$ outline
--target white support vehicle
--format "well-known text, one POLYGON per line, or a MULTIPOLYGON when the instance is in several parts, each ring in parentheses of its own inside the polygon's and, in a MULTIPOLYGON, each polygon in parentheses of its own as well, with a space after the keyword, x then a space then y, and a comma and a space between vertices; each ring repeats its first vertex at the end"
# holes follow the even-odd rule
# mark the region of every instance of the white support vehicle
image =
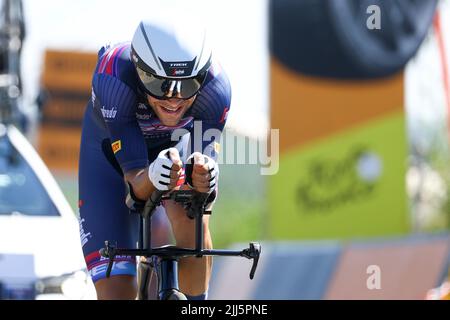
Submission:
POLYGON ((81 249, 77 218, 50 172, 33 147, 17 128, 11 125, 6 126, 0 123, 0 299, 96 299, 94 287, 87 273, 81 249))

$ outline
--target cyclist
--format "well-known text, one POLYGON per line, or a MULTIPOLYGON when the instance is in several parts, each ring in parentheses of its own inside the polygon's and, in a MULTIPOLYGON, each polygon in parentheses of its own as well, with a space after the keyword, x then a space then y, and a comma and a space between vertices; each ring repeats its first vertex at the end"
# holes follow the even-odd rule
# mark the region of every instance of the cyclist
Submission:
MULTIPOLYGON (((209 193, 207 211, 211 211, 217 192, 218 175, 217 154, 217 137, 203 140, 203 134, 209 129, 223 130, 231 101, 231 88, 226 74, 212 56, 205 30, 191 23, 171 23, 167 20, 161 23, 142 21, 137 28, 131 42, 102 47, 98 54, 98 60, 92 80, 92 97, 85 111, 80 150, 79 185, 80 233, 85 259, 99 299, 134 299, 136 295, 136 258, 126 256, 116 257, 110 278, 106 278, 107 260, 99 255, 99 249, 104 247, 104 240, 116 240, 118 247, 132 247, 136 244, 138 233, 138 216, 130 215, 125 200, 128 190, 136 201, 145 201, 155 189, 168 190, 180 187, 184 182, 184 165, 188 157, 193 157, 195 162, 189 186, 201 192, 209 193), (176 129, 186 129, 186 133, 176 140, 172 136, 176 129), (196 121, 201 121, 201 134, 194 134, 198 127, 196 121), (194 149, 197 144, 202 150, 194 149)), ((206 299, 212 264, 211 257, 181 259, 179 265, 180 290, 190 299, 206 299)), ((187 217, 184 208, 170 201, 165 201, 163 206, 169 219, 177 247, 194 247, 194 221, 187 217)), ((209 214, 204 219, 204 248, 213 248, 208 226, 209 214)))

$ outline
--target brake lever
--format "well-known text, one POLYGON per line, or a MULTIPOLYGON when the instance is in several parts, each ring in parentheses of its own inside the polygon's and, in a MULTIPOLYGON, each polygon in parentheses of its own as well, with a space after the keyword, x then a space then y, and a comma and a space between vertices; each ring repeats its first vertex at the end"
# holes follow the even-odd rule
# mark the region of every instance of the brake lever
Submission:
POLYGON ((114 261, 114 259, 116 255, 116 246, 113 246, 109 244, 109 241, 105 241, 105 248, 100 249, 100 255, 106 258, 110 258, 109 259, 108 267, 106 273, 106 278, 109 278, 111 273, 114 261))
POLYGON ((249 277, 250 277, 251 281, 253 279, 258 265, 259 259, 261 252, 261 246, 258 242, 253 242, 249 244, 249 248, 244 250, 243 249, 243 254, 246 258, 251 259, 253 259, 253 262, 249 277))

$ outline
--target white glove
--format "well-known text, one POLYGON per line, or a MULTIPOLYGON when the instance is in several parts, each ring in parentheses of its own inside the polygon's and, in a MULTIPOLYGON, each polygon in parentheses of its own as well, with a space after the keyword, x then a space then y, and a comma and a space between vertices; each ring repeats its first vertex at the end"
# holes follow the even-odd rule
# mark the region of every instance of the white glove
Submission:
POLYGON ((216 187, 218 182, 219 176, 219 167, 216 161, 208 156, 204 155, 205 159, 205 161, 208 165, 211 176, 210 185, 210 194, 216 187))
POLYGON ((174 163, 170 156, 170 154, 174 155, 178 155, 179 160, 179 154, 177 148, 170 148, 161 151, 156 159, 151 163, 149 167, 148 174, 150 180, 154 186, 156 188, 161 191, 169 190, 170 180, 170 175, 172 167, 174 163))
POLYGON ((187 160, 186 163, 191 163, 198 164, 202 165, 206 163, 208 165, 208 169, 211 176, 209 180, 209 192, 207 193, 211 193, 215 188, 217 184, 219 176, 219 167, 216 161, 208 156, 202 154, 198 152, 194 152, 187 160))

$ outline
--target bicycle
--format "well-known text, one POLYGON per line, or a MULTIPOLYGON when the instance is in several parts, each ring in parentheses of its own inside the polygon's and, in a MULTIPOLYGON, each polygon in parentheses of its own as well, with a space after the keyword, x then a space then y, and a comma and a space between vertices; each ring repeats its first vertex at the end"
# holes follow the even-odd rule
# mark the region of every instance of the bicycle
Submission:
POLYGON ((134 249, 117 248, 105 240, 105 247, 100 250, 101 255, 109 260, 106 276, 109 278, 116 255, 124 255, 144 258, 138 262, 138 300, 148 300, 148 286, 150 282, 150 272, 155 271, 157 278, 157 300, 187 300, 186 296, 180 291, 178 283, 178 262, 179 258, 194 256, 200 258, 204 256, 239 256, 254 260, 249 277, 253 280, 261 252, 261 245, 256 242, 251 242, 247 248, 240 251, 234 250, 219 250, 215 249, 207 250, 203 249, 203 225, 202 221, 207 195, 193 190, 176 190, 168 193, 156 190, 146 202, 143 208, 135 208, 136 204, 128 194, 127 203, 131 211, 140 214, 140 222, 138 248, 134 249), (186 206, 188 218, 195 219, 195 249, 184 248, 168 245, 152 248, 151 243, 151 218, 156 208, 162 200, 170 200, 186 206))

